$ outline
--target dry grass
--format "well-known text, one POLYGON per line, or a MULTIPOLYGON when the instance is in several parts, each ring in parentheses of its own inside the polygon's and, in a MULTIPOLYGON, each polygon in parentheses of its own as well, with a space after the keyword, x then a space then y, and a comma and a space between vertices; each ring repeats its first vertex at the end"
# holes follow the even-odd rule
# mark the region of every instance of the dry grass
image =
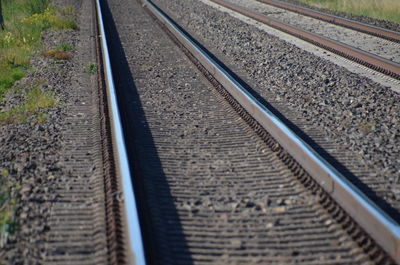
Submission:
POLYGON ((362 135, 366 135, 375 130, 376 126, 376 125, 375 121, 362 121, 361 123, 360 121, 358 128, 362 135))
POLYGON ((46 51, 41 54, 44 56, 53 58, 57 60, 68 60, 72 58, 72 54, 65 51, 55 49, 51 49, 51 50, 46 51))
POLYGON ((379 19, 382 19, 398 23, 400 23, 400 0, 298 0, 301 2, 314 6, 322 8, 360 15, 366 16, 379 19))

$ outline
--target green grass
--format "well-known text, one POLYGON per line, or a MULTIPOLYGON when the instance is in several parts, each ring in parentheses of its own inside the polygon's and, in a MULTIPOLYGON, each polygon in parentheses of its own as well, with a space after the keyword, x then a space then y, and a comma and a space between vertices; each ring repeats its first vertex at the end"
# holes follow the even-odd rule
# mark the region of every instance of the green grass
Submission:
POLYGON ((72 45, 66 44, 61 44, 57 46, 56 47, 55 49, 66 52, 71 51, 74 49, 72 45))
POLYGON ((97 71, 97 65, 94 63, 89 63, 86 68, 86 72, 90 74, 95 74, 97 71))
MULTIPOLYGON (((51 0, 1 0, 2 5, 5 29, 0 31, 0 101, 4 94, 13 86, 16 81, 21 79, 29 69, 31 56, 36 52, 42 49, 40 41, 42 32, 50 28, 57 29, 76 29, 77 26, 74 20, 74 9, 70 6, 58 9, 53 8, 49 5, 51 0)), ((23 101, 20 105, 7 110, 0 109, 0 126, 7 124, 31 121, 42 122, 46 122, 46 110, 57 105, 57 100, 54 93, 42 90, 40 86, 41 80, 36 80, 37 84, 15 86, 13 92, 18 93, 23 96, 23 101), (29 90, 25 87, 31 87, 29 90)), ((17 206, 20 187, 16 181, 10 176, 10 172, 6 169, 0 167, 0 248, 2 248, 7 241, 8 236, 14 232, 17 226, 17 221, 15 218, 15 213, 17 206)), ((60 51, 64 53, 73 49, 70 45, 61 44, 56 48, 60 51)))
POLYGON ((37 122, 44 122, 45 109, 50 108, 56 106, 57 101, 53 92, 44 91, 39 87, 34 87, 29 90, 25 95, 24 102, 21 106, 14 107, 6 111, 0 112, 0 125, 25 122, 31 117, 35 115, 37 116, 37 122))
POLYGON ((0 169, 0 248, 4 246, 9 235, 14 233, 17 224, 15 220, 15 213, 17 201, 16 197, 18 192, 19 192, 20 186, 14 181, 9 177, 9 170, 2 168, 4 169, 0 169))
POLYGON ((50 0, 38 0, 36 1, 29 1, 26 6, 27 10, 28 10, 29 14, 38 14, 42 12, 46 9, 50 2, 50 0))
POLYGON ((400 23, 400 0, 299 0, 300 2, 308 4, 314 6, 326 9, 338 11, 380 19, 391 21, 396 23, 400 23))
POLYGON ((12 87, 15 82, 16 81, 20 79, 24 76, 24 74, 23 70, 19 67, 15 68, 11 67, 6 67, 8 68, 1 69, 2 71, 0 74, 0 95, 4 94, 10 87, 12 87))
MULTIPOLYGON (((58 9, 52 8, 49 4, 51 0, 3 0, 3 12, 5 24, 5 30, 0 30, 0 101, 2 96, 15 82, 23 77, 26 70, 29 66, 30 57, 35 52, 41 49, 40 40, 41 33, 46 30, 51 28, 56 29, 76 29, 77 26, 74 20, 74 12, 72 7, 68 6, 58 9)), ((71 47, 63 46, 62 49, 68 49, 71 47)))

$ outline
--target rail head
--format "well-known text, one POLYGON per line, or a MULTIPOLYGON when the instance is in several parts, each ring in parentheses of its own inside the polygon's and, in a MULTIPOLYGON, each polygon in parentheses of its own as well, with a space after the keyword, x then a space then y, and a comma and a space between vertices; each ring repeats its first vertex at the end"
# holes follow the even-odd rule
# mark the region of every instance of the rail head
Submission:
POLYGON ((108 48, 107 42, 107 38, 104 26, 100 0, 96 0, 96 8, 101 40, 101 48, 103 60, 105 80, 106 82, 107 98, 111 120, 111 130, 116 168, 116 172, 121 182, 123 195, 125 222, 126 227, 125 232, 127 233, 126 238, 127 261, 129 264, 142 265, 146 264, 145 256, 139 219, 137 206, 133 188, 132 175, 130 170, 122 127, 118 105, 116 92, 114 84, 112 71, 108 48))
POLYGON ((242 106, 249 114, 253 116, 292 156, 339 204, 396 262, 400 263, 400 226, 357 188, 351 183, 332 166, 321 157, 307 144, 289 128, 276 116, 256 99, 243 87, 234 78, 187 35, 153 3, 148 0, 141 0, 149 10, 181 43, 214 77, 242 106))

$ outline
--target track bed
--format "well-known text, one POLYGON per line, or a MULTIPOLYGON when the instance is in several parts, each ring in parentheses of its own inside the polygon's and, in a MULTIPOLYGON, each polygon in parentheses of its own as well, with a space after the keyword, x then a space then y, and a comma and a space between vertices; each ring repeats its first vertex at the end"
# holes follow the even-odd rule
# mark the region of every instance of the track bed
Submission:
POLYGON ((107 2, 103 9, 109 41, 111 59, 125 130, 125 134, 139 201, 145 246, 149 264, 252 264, 272 262, 283 264, 293 263, 304 264, 364 264, 373 263, 370 259, 328 210, 320 194, 303 184, 279 157, 278 152, 271 149, 235 111, 152 18, 145 11, 137 1, 119 0, 107 2))

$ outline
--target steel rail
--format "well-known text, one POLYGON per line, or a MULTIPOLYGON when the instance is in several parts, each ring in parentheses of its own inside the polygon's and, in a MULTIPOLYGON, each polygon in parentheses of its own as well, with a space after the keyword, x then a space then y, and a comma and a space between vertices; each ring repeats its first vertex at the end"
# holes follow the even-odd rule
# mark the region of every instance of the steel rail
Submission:
POLYGON ((338 42, 322 36, 312 33, 268 17, 262 14, 245 9, 237 5, 220 0, 209 0, 215 3, 258 21, 272 27, 318 46, 339 55, 349 59, 392 77, 400 80, 400 64, 391 61, 367 52, 358 49, 343 43, 338 42))
POLYGON ((191 37, 186 34, 153 3, 148 0, 141 0, 145 6, 205 68, 242 106, 245 110, 265 128, 298 162, 336 201, 378 244, 398 262, 400 263, 400 226, 365 195, 332 166, 322 158, 307 144, 267 108, 258 101, 234 78, 221 66, 204 51, 191 37))
POLYGON ((116 92, 114 84, 106 36, 102 16, 100 0, 96 0, 97 13, 99 24, 102 50, 107 92, 107 99, 109 106, 111 115, 111 123, 113 146, 115 150, 114 154, 115 158, 117 175, 121 180, 124 202, 124 209, 127 237, 127 248, 128 260, 129 264, 142 265, 146 264, 140 225, 135 197, 133 189, 132 176, 129 166, 127 156, 125 143, 117 100, 116 92))
POLYGON ((266 4, 271 5, 314 18, 345 27, 362 32, 379 37, 386 39, 391 41, 400 43, 400 32, 398 32, 386 29, 363 23, 329 14, 321 12, 308 8, 276 0, 256 0, 266 4))

